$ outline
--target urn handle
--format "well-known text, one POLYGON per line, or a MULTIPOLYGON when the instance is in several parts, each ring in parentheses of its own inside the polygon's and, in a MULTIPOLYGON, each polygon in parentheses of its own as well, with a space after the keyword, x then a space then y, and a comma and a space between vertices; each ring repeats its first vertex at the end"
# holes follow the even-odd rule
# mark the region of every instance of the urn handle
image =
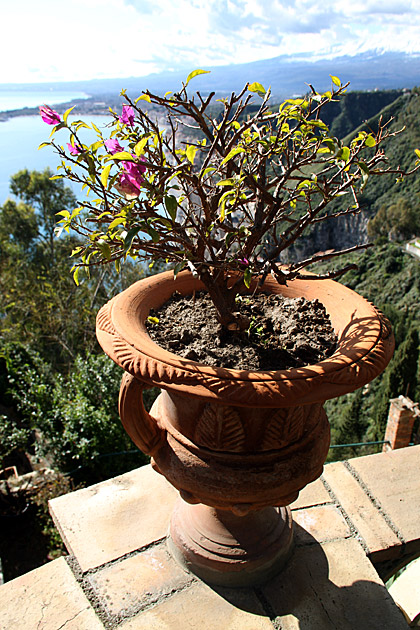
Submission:
POLYGON ((124 428, 130 437, 139 449, 146 454, 152 456, 163 446, 166 441, 166 431, 159 426, 157 422, 146 410, 143 403, 143 390, 149 386, 126 372, 122 378, 119 399, 119 414, 124 428))

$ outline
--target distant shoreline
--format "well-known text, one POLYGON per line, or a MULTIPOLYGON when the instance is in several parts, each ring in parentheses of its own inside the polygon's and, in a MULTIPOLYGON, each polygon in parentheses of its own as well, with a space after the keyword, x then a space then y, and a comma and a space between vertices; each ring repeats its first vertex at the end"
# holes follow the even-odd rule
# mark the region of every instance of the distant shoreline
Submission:
MULTIPOLYGON (((109 108, 114 108, 119 106, 122 99, 111 95, 105 95, 100 97, 96 96, 90 96, 84 99, 80 98, 52 106, 58 113, 62 114, 69 108, 74 107, 77 109, 77 113, 83 116, 90 115, 110 115, 109 108)), ((39 116, 39 107, 25 107, 23 108, 0 112, 0 122, 6 122, 13 118, 24 116, 39 116)))

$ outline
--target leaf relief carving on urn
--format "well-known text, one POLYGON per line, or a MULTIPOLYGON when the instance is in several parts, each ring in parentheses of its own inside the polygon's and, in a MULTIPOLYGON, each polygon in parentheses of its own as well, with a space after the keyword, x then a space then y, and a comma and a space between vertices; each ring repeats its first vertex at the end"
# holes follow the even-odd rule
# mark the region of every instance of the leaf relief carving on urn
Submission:
POLYGON ((303 406, 296 406, 298 407, 284 408, 276 410, 265 431, 261 446, 262 450, 274 450, 288 445, 296 441, 302 436, 304 429, 304 422, 307 415, 303 406))
POLYGON ((243 452, 245 449, 245 433, 243 425, 238 413, 234 408, 227 406, 212 404, 207 404, 197 424, 194 435, 194 442, 198 445, 216 450, 235 452, 243 452))

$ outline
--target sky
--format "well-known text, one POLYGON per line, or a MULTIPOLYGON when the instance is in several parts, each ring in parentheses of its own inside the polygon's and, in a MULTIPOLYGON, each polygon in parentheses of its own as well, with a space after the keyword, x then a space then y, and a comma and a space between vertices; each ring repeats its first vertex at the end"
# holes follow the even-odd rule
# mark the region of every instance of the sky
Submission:
POLYGON ((2 33, 0 40, 0 53, 3 63, 0 69, 0 83, 52 82, 142 76, 152 73, 175 70, 190 70, 234 63, 244 63, 290 54, 319 58, 353 54, 375 49, 420 54, 420 0, 283 0, 70 0, 17 0, 13 2, 4 0, 1 7, 2 33))

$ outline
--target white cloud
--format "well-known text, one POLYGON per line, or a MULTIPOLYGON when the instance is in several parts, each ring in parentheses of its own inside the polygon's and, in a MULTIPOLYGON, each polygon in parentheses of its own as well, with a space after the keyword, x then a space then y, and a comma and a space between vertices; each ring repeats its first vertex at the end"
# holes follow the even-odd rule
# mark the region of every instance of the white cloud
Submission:
POLYGON ((72 0, 71 5, 65 0, 22 0, 18 3, 7 3, 2 10, 3 31, 0 41, 0 53, 4 59, 12 57, 13 61, 0 69, 0 82, 14 82, 76 80, 105 77, 139 76, 159 71, 253 61, 285 54, 327 55, 349 54, 374 48, 412 52, 420 51, 420 13, 417 0, 402 0, 399 4, 392 0, 325 0, 317 5, 311 0, 72 0))

